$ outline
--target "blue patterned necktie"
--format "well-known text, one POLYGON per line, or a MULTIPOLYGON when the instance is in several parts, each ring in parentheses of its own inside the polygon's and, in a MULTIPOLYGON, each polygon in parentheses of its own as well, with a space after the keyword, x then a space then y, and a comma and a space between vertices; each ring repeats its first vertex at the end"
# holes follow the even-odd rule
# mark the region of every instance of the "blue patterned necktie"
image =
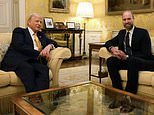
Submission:
POLYGON ((128 55, 132 55, 132 51, 129 43, 129 34, 131 33, 127 32, 126 34, 125 41, 125 48, 126 52, 128 55))

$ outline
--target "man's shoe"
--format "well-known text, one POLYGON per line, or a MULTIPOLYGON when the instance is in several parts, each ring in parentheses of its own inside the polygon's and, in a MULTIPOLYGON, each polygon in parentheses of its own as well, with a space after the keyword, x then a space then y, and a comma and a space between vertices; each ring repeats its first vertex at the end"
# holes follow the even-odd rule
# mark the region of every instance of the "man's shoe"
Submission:
POLYGON ((108 108, 112 109, 119 108, 121 106, 121 102, 117 100, 113 100, 110 104, 108 108))
POLYGON ((132 111, 133 111, 134 107, 135 108, 132 104, 131 99, 129 96, 124 96, 124 97, 121 103, 122 105, 120 108, 120 113, 128 113, 132 111))
POLYGON ((128 113, 133 111, 135 107, 131 105, 126 105, 128 106, 121 106, 120 109, 120 113, 128 113))

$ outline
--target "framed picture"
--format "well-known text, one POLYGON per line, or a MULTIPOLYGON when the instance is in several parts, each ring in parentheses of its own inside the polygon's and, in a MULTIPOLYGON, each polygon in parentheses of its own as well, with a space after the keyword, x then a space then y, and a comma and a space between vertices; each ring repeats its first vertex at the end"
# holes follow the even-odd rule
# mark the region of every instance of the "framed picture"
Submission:
POLYGON ((54 26, 53 19, 48 17, 46 17, 45 16, 44 21, 45 28, 54 28, 54 26))
POLYGON ((66 25, 68 29, 75 29, 75 22, 66 22, 66 25))
POLYGON ((49 0, 49 10, 50 12, 61 13, 69 13, 69 7, 70 5, 69 0, 49 0))
POLYGON ((122 12, 126 10, 130 10, 134 13, 141 13, 152 12, 153 10, 154 4, 154 0, 106 0, 105 3, 106 1, 105 5, 106 3, 106 14, 109 15, 122 14, 122 12))
POLYGON ((59 29, 66 29, 66 27, 63 22, 54 22, 54 28, 59 29))
POLYGON ((78 30, 80 29, 80 23, 75 23, 75 29, 78 30))

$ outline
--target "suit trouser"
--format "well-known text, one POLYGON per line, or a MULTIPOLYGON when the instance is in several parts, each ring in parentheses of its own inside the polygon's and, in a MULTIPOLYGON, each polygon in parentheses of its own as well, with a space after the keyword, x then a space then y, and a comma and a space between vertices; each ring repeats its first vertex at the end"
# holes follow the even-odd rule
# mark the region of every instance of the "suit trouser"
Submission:
POLYGON ((25 62, 27 61, 20 63, 15 71, 15 72, 19 78, 20 78, 24 85, 26 90, 26 92, 30 92, 37 91, 49 88, 49 70, 47 66, 47 65, 40 64, 38 61, 30 62, 25 62))
POLYGON ((107 60, 107 65, 110 77, 112 81, 112 86, 115 88, 121 89, 122 91, 123 87, 122 89, 121 77, 119 73, 119 70, 128 70, 127 75, 127 82, 125 90, 132 93, 137 93, 138 81, 138 75, 139 71, 154 71, 154 60, 146 60, 141 58, 135 57, 132 56, 132 57, 127 58, 127 60, 119 60, 118 58, 114 57, 109 57, 107 60))

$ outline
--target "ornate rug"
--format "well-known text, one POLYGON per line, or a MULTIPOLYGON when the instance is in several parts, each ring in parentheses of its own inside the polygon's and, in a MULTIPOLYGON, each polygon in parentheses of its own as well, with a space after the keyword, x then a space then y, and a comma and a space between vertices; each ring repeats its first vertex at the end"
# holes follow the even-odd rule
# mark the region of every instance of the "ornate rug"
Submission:
MULTIPOLYGON (((70 85, 75 84, 80 82, 89 81, 89 66, 87 65, 83 66, 81 66, 68 68, 60 69, 59 76, 59 85, 62 86, 70 85)), ((99 68, 99 66, 97 65, 92 65, 92 74, 97 75, 99 68)), ((92 81, 99 82, 99 78, 93 77, 92 76, 92 81)), ((102 81, 102 83, 106 82, 106 78, 103 78, 102 81)))

